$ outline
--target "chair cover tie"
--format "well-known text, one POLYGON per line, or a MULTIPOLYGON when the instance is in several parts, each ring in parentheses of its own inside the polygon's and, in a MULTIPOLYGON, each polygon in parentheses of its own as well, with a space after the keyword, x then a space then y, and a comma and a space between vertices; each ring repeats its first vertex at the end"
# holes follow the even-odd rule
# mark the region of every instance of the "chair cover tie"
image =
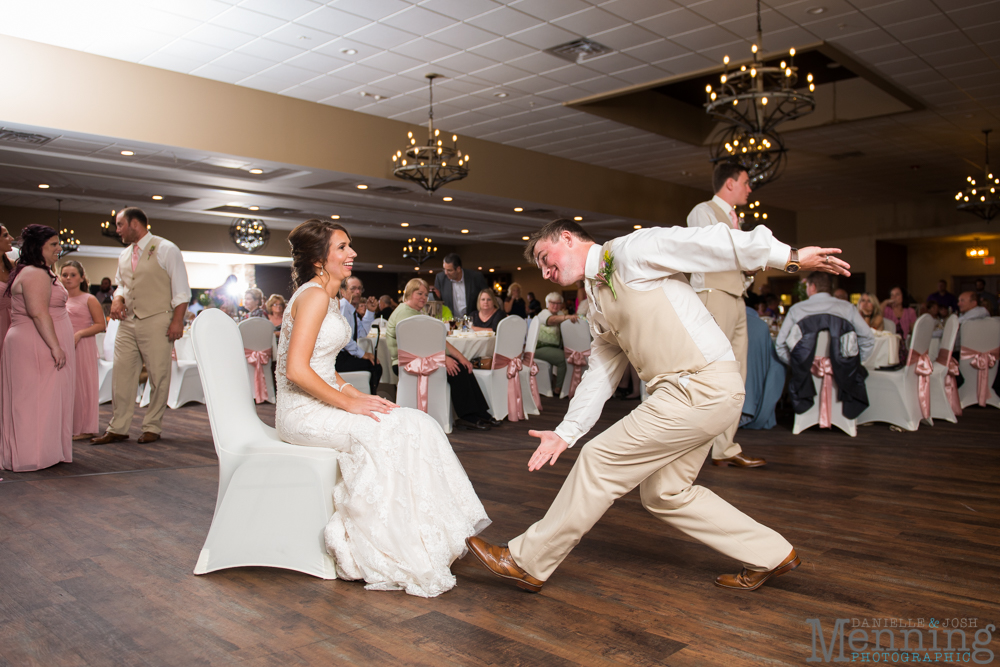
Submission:
POLYGON ((569 398, 574 398, 576 387, 581 383, 584 367, 587 363, 587 357, 591 355, 591 350, 589 349, 583 351, 564 349, 566 363, 573 366, 573 373, 568 394, 569 398))
POLYGON ((960 371, 958 363, 952 355, 951 350, 947 349, 940 349, 936 362, 947 368, 944 380, 944 386, 946 397, 951 409, 956 416, 961 416, 962 412, 961 403, 959 398, 957 384, 955 378, 960 375, 960 371))
POLYGON ((508 407, 508 419, 512 422, 526 419, 523 406, 523 400, 520 381, 520 372, 524 366, 520 357, 508 358, 502 355, 495 353, 493 358, 492 369, 496 370, 506 368, 506 375, 508 379, 507 399, 508 407))
POLYGON ((910 348, 907 359, 907 366, 915 365, 915 371, 918 378, 918 398, 922 419, 930 419, 930 377, 933 371, 933 365, 929 357, 926 353, 922 354, 910 348))
POLYGON ((985 407, 989 398, 990 389, 988 385, 988 372, 997 362, 1000 351, 1000 347, 987 351, 979 351, 962 346, 960 354, 962 360, 968 360, 973 368, 977 369, 978 373, 977 382, 977 395, 978 403, 981 407, 985 407))
POLYGON ((542 409, 536 376, 539 372, 539 368, 534 361, 534 353, 525 352, 522 358, 522 365, 530 369, 529 378, 529 383, 531 394, 536 408, 540 414, 542 409))
POLYGON ((271 349, 257 351, 244 348, 244 351, 247 363, 253 367, 253 394, 255 403, 259 404, 265 402, 268 397, 267 386, 264 373, 264 368, 270 364, 271 358, 271 349))
POLYGON ((832 406, 833 372, 831 360, 827 357, 814 357, 813 363, 810 370, 812 375, 821 379, 820 399, 819 408, 819 426, 822 428, 830 428, 832 423, 832 406))
POLYGON ((417 408, 426 413, 428 408, 429 375, 439 368, 445 365, 446 355, 443 350, 426 357, 421 357, 403 350, 398 350, 398 357, 399 367, 409 373, 418 376, 417 391, 417 408))

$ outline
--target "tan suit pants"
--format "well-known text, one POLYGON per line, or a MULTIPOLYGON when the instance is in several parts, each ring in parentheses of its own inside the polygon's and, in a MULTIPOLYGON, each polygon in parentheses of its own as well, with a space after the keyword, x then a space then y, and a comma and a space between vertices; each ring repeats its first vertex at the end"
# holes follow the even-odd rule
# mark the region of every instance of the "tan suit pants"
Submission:
POLYGON ((112 433, 128 434, 135 408, 139 379, 143 364, 146 368, 151 391, 150 402, 143 421, 142 430, 157 433, 162 432, 162 418, 165 411, 169 389, 172 345, 166 334, 172 318, 172 313, 161 313, 144 319, 129 317, 121 321, 115 340, 114 361, 112 373, 113 415, 107 430, 112 433))
POLYGON ((707 489, 693 484, 721 424, 732 423, 742 410, 744 387, 734 362, 717 362, 686 379, 686 387, 677 381, 663 382, 638 408, 585 445, 545 517, 508 544, 515 562, 536 579, 545 581, 617 498, 639 485, 643 506, 659 519, 754 570, 772 570, 791 552, 792 546, 777 533, 753 520, 707 489))
MULTIPOLYGON (((731 343, 735 357, 740 366, 740 372, 745 387, 748 346, 748 339, 745 304, 743 297, 735 297, 719 289, 697 293, 731 343)), ((743 452, 741 446, 733 441, 738 426, 741 414, 738 414, 734 422, 712 442, 712 458, 717 460, 731 458, 743 452)))

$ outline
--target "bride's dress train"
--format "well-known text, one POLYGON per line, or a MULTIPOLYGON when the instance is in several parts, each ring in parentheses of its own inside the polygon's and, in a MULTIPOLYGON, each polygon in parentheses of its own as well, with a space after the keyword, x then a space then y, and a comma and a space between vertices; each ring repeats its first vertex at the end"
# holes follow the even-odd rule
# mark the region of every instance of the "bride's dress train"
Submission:
MULTIPOLYGON (((278 346, 276 426, 281 439, 293 444, 337 449, 340 474, 334 493, 335 512, 325 530, 326 546, 337 562, 339 578, 366 580, 368 590, 405 590, 409 594, 427 597, 437 596, 456 585, 450 564, 466 553, 465 538, 480 533, 490 522, 461 465, 437 422, 419 410, 398 407, 387 414, 378 414, 379 423, 368 416, 355 415, 315 399, 285 378, 286 353, 294 323, 290 316, 291 306, 298 294, 316 283, 306 283, 298 289, 286 309, 278 346)), ((333 300, 319 332, 310 365, 330 385, 336 384, 334 364, 339 351, 349 340, 350 328, 333 300)))

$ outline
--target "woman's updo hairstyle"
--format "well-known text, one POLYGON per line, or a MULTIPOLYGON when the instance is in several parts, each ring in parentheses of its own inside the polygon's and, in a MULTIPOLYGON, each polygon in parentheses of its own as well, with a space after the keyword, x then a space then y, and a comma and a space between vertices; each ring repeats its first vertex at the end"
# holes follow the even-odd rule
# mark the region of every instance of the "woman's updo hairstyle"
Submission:
POLYGON ((21 243, 18 261, 9 277, 5 294, 9 296, 16 277, 26 266, 33 266, 48 271, 52 279, 52 283, 56 284, 56 277, 51 268, 46 264, 42 254, 42 248, 49 239, 57 234, 56 230, 46 225, 32 224, 25 227, 20 234, 21 243))
POLYGON ((310 219, 300 224, 289 233, 288 240, 291 248, 292 266, 291 274, 294 290, 317 275, 316 264, 324 264, 329 253, 330 240, 335 231, 342 231, 351 240, 349 232, 340 224, 318 219, 310 219))

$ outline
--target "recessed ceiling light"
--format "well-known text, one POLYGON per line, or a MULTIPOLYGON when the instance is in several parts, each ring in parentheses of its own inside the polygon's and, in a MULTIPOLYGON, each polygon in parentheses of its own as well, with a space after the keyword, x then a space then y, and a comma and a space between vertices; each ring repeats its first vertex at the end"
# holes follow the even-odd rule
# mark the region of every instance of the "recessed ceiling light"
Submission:
POLYGON ((330 218, 334 220, 339 220, 341 216, 339 215, 331 215, 330 218))
POLYGON ((494 94, 495 97, 501 98, 505 98, 509 96, 509 94, 505 92, 499 92, 494 94))
POLYGON ((478 269, 479 270, 481 271, 483 267, 481 266, 479 266, 478 269))
POLYGON ((521 269, 521 267, 517 267, 517 270, 520 271, 521 269))
POLYGON ((402 226, 400 227, 408 227, 409 225, 409 223, 407 222, 403 222, 399 224, 402 226))
POLYGON ((152 198, 153 200, 157 200, 158 201, 163 199, 163 196, 159 195, 153 195, 152 198))
POLYGON ((515 207, 513 210, 516 212, 522 212, 523 210, 523 208, 521 207, 515 207))
POLYGON ((254 168, 249 170, 249 173, 257 175, 264 174, 263 170, 258 168, 254 168))
POLYGON ((469 230, 467 229, 462 229, 461 232, 463 234, 468 234, 469 232, 469 230))
POLYGON ((449 196, 447 196, 442 198, 443 201, 448 202, 453 201, 453 198, 449 196))
POLYGON ((259 210, 259 207, 257 206, 250 206, 249 205, 248 210, 255 211, 259 210))
POLYGON ((376 266, 380 269, 384 267, 383 266, 382 264, 380 264, 376 266))
POLYGON ((574 219, 574 221, 582 221, 584 217, 580 216, 576 216, 572 219, 574 219))
POLYGON ((419 271, 419 267, 414 267, 415 272, 416 271, 419 271))
POLYGON ((522 236, 522 240, 526 241, 529 240, 530 237, 528 236, 522 236))
POLYGON ((636 229, 636 230, 641 229, 642 226, 640 225, 634 225, 633 228, 636 229))
POLYGON ((491 273, 492 273, 496 270, 494 268, 490 268, 489 271, 491 273))
POLYGON ((123 156, 133 156, 135 152, 128 150, 123 150, 119 153, 123 156))
POLYGON ((345 54, 346 55, 355 55, 359 52, 355 49, 351 48, 344 48, 346 49, 341 49, 341 53, 345 54))
POLYGON ((50 185, 46 184, 39 184, 38 188, 39 187, 41 189, 49 189, 50 187, 50 185))
POLYGON ((363 190, 368 189, 369 186, 365 184, 359 184, 355 187, 357 187, 357 189, 363 190))
POLYGON ((817 7, 813 7, 806 10, 808 14, 818 15, 823 13, 826 11, 826 7, 818 6, 817 7))

